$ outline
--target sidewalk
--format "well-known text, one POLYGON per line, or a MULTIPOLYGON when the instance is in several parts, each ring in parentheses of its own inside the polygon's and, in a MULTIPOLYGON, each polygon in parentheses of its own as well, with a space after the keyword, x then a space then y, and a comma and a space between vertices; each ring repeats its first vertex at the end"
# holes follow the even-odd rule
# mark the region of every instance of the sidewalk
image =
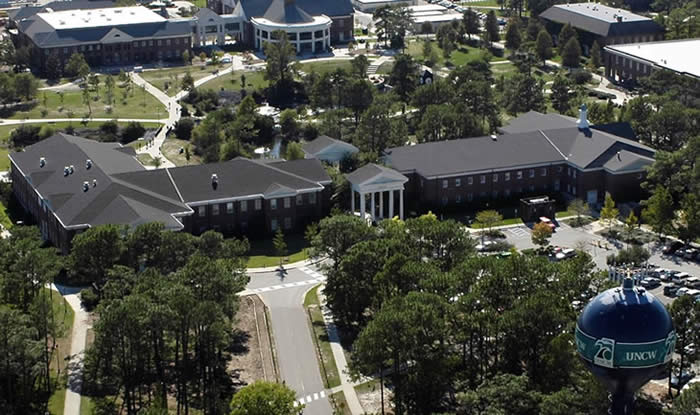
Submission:
POLYGON ((326 299, 322 289, 318 291, 318 295, 324 320, 326 324, 329 340, 336 365, 338 369, 341 383, 340 388, 343 392, 350 411, 353 415, 363 415, 365 412, 361 405, 352 381, 348 373, 348 367, 346 359, 332 314, 326 306, 326 299))
MULTIPOLYGON (((284 265, 284 268, 288 270, 291 269, 295 269, 305 267, 316 264, 321 262, 326 259, 324 258, 317 259, 309 258, 308 259, 289 264, 284 265)), ((280 266, 272 266, 270 267, 247 268, 247 273, 249 274, 274 272, 278 270, 280 266)))

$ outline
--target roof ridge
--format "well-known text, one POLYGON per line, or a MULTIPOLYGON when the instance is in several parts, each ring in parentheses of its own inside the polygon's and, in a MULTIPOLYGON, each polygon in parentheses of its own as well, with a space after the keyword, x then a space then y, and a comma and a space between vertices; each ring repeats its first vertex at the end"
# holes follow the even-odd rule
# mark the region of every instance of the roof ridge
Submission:
POLYGON ((321 186, 320 183, 316 182, 295 174, 291 173, 270 165, 268 164, 262 163, 256 160, 244 158, 243 159, 251 162, 256 164, 257 165, 271 169, 289 176, 299 179, 318 186, 321 186))
POLYGON ((542 130, 538 130, 540 133, 549 143, 564 159, 568 161, 568 156, 564 155, 564 154, 553 142, 542 130))
MULTIPOLYGON (((121 185, 125 187, 130 188, 162 201, 176 205, 180 202, 174 200, 170 198, 151 191, 142 187, 115 177, 112 175, 108 175, 112 181, 116 184, 121 185)), ((130 173, 139 173, 137 172, 127 172, 130 173)), ((145 171, 151 171, 150 169, 145 171)), ((119 173, 115 175, 121 174, 119 173)))

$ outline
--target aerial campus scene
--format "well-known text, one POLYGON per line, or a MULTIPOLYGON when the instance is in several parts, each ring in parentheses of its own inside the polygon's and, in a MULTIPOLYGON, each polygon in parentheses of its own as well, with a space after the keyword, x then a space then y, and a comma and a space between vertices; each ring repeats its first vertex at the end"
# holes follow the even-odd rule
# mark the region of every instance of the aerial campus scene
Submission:
POLYGON ((600 3, 551 0, 0 0, 0 414, 15 415, 402 415, 700 415, 700 3, 696 0, 623 0, 600 3))

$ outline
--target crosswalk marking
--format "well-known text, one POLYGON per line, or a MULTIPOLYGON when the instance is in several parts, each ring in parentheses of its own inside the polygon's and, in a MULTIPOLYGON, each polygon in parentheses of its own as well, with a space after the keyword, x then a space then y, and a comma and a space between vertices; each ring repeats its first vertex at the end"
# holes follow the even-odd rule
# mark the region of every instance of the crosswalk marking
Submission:
POLYGON ((318 393, 314 393, 313 396, 314 396, 314 400, 320 399, 319 398, 318 393))
POLYGON ((311 403, 320 399, 324 399, 327 397, 326 393, 323 389, 322 391, 311 394, 309 394, 298 399, 293 403, 294 407, 311 403))
POLYGON ((325 391, 321 391, 320 393, 320 397, 323 398, 327 397, 326 396, 325 391))
POLYGON ((299 268, 301 271, 313 278, 309 280, 287 283, 272 286, 257 288, 246 290, 246 293, 260 293, 279 290, 282 289, 301 286, 317 284, 321 282, 325 281, 326 277, 314 270, 304 267, 303 268, 299 268))

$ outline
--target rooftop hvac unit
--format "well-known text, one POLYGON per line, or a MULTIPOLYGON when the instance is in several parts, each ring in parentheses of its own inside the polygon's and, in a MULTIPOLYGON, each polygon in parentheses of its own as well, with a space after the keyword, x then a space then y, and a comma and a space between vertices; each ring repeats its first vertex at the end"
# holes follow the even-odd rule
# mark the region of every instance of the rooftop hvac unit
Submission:
POLYGON ((67 166, 65 166, 63 171, 64 177, 69 175, 70 173, 70 168, 67 166))
POLYGON ((39 162, 40 168, 43 168, 45 166, 46 162, 46 161, 45 157, 40 157, 40 161, 39 162))
POLYGON ((86 162, 86 169, 90 170, 89 169, 92 167, 92 163, 93 164, 91 159, 87 159, 86 162))
POLYGON ((90 186, 88 181, 84 181, 83 186, 83 191, 86 192, 89 190, 90 186))

